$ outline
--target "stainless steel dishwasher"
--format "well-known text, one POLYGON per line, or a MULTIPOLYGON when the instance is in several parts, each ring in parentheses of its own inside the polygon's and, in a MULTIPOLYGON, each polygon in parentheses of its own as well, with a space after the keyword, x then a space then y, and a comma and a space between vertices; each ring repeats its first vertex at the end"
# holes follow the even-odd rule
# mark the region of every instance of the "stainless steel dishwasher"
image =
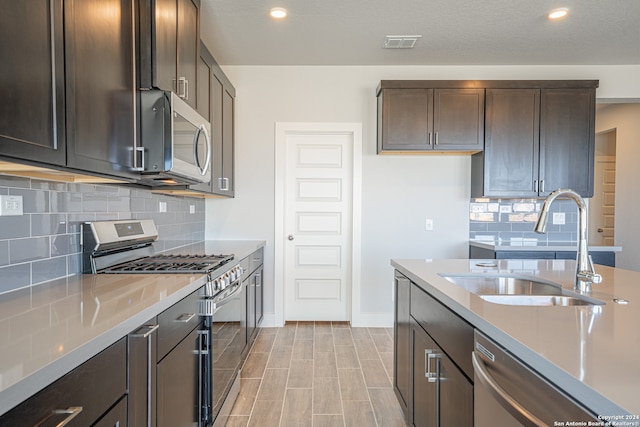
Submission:
POLYGON ((574 401, 564 393, 481 333, 476 330, 473 355, 474 377, 474 427, 502 427, 529 426, 542 427, 553 426, 555 422, 578 421, 598 421, 597 417, 574 401))

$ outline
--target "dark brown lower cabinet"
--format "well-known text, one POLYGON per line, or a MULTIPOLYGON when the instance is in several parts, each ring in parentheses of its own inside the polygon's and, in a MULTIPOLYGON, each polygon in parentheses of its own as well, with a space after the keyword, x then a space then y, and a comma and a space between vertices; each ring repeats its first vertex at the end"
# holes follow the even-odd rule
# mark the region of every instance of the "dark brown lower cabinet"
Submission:
POLYGON ((394 279, 396 300, 394 330, 394 390, 405 416, 405 419, 409 420, 411 377, 411 347, 410 314, 410 292, 411 284, 410 280, 396 270, 394 279))
POLYGON ((126 410, 127 372, 126 363, 127 351, 126 338, 123 338, 42 390, 4 415, 0 417, 0 426, 47 426, 64 425, 68 427, 83 427, 96 425, 102 427, 119 425, 121 427, 127 427, 126 410))
POLYGON ((411 319, 411 342, 413 350, 413 387, 412 394, 413 426, 420 427, 444 427, 448 426, 467 427, 473 427, 473 385, 446 354, 415 320, 411 319))
POLYGON ((473 427, 473 368, 471 362, 471 356, 473 349, 473 327, 434 297, 397 270, 394 275, 396 300, 394 324, 394 391, 404 413, 407 424, 417 427, 473 427))

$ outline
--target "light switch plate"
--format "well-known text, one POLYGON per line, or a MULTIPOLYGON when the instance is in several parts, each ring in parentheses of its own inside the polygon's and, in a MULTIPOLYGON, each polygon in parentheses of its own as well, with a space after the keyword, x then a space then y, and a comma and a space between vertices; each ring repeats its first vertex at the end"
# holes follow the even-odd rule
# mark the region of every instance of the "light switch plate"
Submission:
POLYGON ((167 212, 167 204, 168 203, 160 201, 162 202, 159 202, 159 211, 160 213, 164 213, 167 212))
POLYGON ((0 195, 0 216, 19 216, 23 215, 23 196, 13 195, 0 195))
POLYGON ((433 231, 433 220, 431 219, 426 219, 425 222, 425 230, 428 231, 433 231))
POLYGON ((195 214, 195 205, 189 205, 189 213, 191 214, 195 214))

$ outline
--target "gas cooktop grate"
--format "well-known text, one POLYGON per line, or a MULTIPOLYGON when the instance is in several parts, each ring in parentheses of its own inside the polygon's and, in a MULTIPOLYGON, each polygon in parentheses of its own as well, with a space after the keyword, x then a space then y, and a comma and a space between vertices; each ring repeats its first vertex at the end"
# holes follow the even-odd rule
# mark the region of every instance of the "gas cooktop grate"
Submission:
POLYGON ((212 271, 234 259, 234 255, 156 255, 149 257, 140 259, 116 265, 102 270, 103 273, 124 273, 128 274, 141 273, 204 273, 212 271))

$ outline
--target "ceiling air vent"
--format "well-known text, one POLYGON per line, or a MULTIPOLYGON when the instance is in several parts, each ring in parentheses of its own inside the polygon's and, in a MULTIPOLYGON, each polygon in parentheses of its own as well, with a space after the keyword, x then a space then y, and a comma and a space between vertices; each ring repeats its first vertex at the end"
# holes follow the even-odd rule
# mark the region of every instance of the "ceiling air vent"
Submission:
POLYGON ((386 36, 384 46, 384 48, 391 49, 410 49, 414 47, 419 38, 421 38, 421 35, 395 35, 391 36, 386 36))

